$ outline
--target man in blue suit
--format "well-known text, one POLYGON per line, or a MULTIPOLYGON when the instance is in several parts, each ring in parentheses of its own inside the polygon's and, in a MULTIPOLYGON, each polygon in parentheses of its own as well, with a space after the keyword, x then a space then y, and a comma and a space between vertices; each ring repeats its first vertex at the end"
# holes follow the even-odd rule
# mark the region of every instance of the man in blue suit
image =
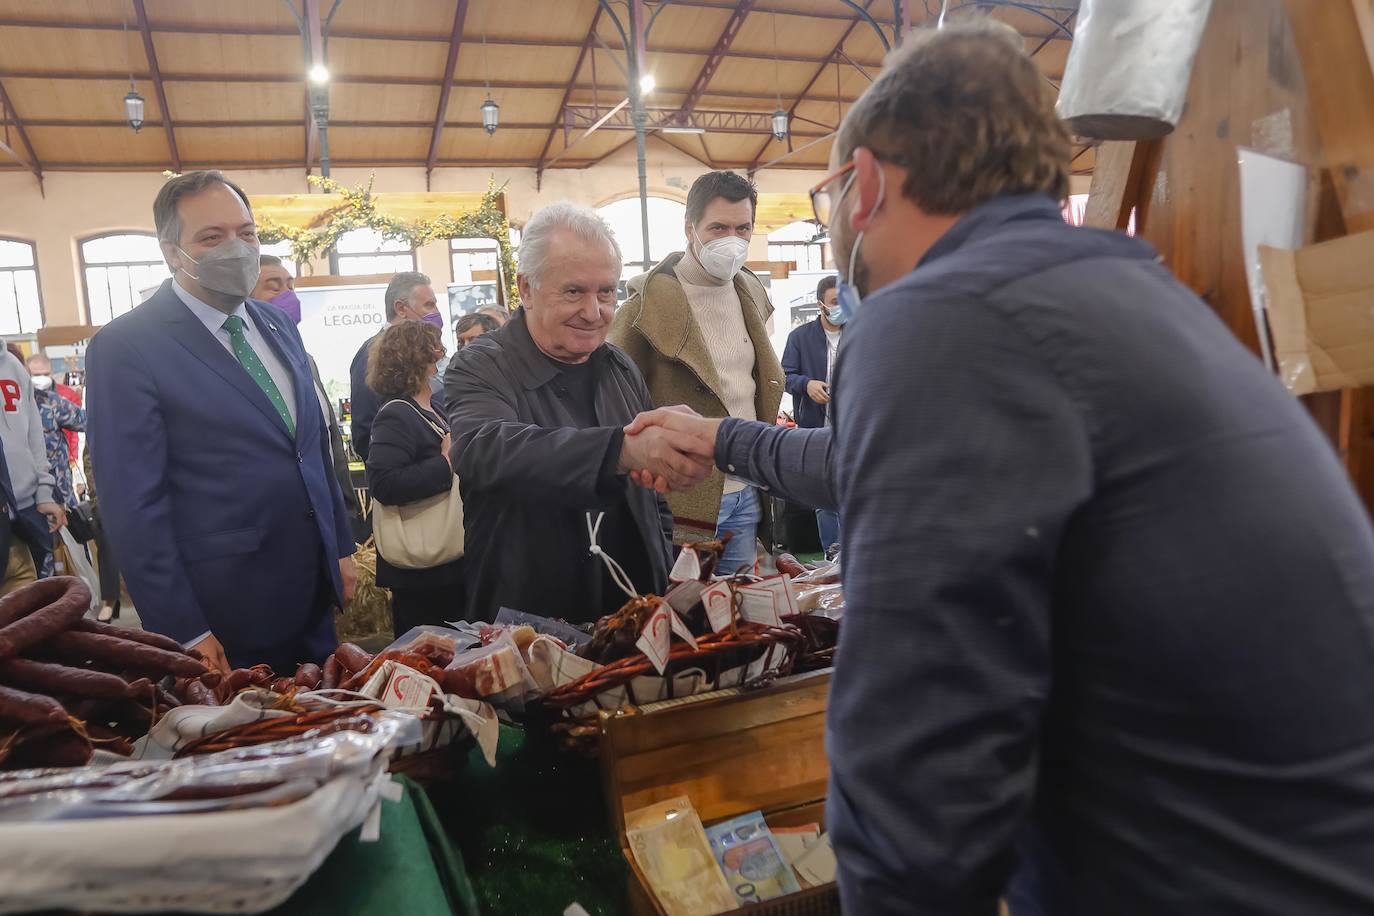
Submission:
POLYGON ((278 307, 247 298, 259 275, 259 241, 245 193, 216 171, 187 173, 166 183, 154 203, 154 220, 164 256, 174 274, 148 301, 101 329, 87 353, 90 440, 104 523, 121 549, 121 568, 143 624, 196 649, 221 670, 265 661, 280 672, 291 672, 299 661, 321 661, 336 645, 332 609, 349 598, 356 578, 351 559, 354 545, 301 338, 291 320, 278 307))
MULTIPOLYGON (((816 297, 821 311, 817 319, 793 330, 789 335, 781 361, 786 377, 785 387, 793 399, 795 420, 799 429, 821 428, 829 425, 830 383, 844 318, 837 305, 837 276, 824 277, 818 284, 816 297)), ((821 546, 828 552, 840 542, 840 517, 837 511, 817 508, 816 514, 821 546)))

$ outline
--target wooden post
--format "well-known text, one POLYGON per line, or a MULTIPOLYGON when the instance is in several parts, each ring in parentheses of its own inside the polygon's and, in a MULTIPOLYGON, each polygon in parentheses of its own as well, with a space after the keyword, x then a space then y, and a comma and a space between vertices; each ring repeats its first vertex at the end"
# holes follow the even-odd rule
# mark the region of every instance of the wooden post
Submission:
MULTIPOLYGON (((1374 65, 1374 3, 1369 0, 1284 0, 1306 83, 1309 108, 1321 146, 1319 163, 1326 166, 1330 178, 1326 186, 1335 203, 1344 231, 1353 233, 1374 229, 1374 65)), ((1367 507, 1374 508, 1374 390, 1367 388, 1341 392, 1337 441, 1347 468, 1367 507)), ((1323 229, 1335 219, 1328 205, 1323 229)))

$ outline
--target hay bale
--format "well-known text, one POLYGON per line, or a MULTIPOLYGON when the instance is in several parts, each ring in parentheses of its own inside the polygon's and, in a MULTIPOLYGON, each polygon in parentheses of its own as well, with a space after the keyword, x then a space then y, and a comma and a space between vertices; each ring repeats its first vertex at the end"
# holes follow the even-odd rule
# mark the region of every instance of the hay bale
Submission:
POLYGON ((370 539, 359 547, 353 558, 358 571, 358 582, 354 597, 336 618, 336 627, 340 641, 357 641, 385 635, 385 643, 391 642, 393 624, 390 606, 390 591, 376 585, 376 552, 374 540, 370 539))

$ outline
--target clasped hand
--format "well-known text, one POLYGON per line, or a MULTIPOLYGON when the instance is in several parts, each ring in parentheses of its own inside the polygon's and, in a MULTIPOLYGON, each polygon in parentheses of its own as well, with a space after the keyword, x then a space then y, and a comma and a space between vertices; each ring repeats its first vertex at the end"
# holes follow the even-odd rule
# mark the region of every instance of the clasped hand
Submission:
POLYGON ((627 426, 619 464, 620 471, 629 475, 636 484, 663 493, 684 491, 699 485, 711 472, 714 466, 715 442, 720 420, 703 418, 685 405, 643 412, 627 426))

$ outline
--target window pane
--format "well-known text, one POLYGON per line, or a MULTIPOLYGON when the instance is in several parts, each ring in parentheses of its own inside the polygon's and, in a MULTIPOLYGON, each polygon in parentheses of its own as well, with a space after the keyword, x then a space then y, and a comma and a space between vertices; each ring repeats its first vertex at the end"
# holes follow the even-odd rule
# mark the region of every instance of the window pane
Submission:
POLYGON ((291 244, 287 239, 270 245, 262 245, 260 249, 262 254, 274 255, 282 259, 282 264, 291 276, 295 278, 298 274, 297 266, 291 255, 291 244))
POLYGON ((14 271, 0 271, 0 333, 7 334, 19 333, 19 324, 14 271))
POLYGON ((137 261, 146 262, 158 262, 163 259, 159 244, 152 234, 121 234, 100 237, 83 242, 81 246, 82 259, 88 264, 104 264, 137 261))
POLYGON ((14 283, 18 301, 19 321, 19 333, 34 333, 43 325, 36 270, 20 270, 15 272, 14 283))
POLYGON ((98 325, 106 323, 111 319, 108 291, 106 287, 105 272, 103 268, 87 267, 85 273, 89 316, 92 323, 98 325))
POLYGON ((30 243, 14 240, 0 239, 0 267, 29 267, 34 265, 34 247, 30 243))

